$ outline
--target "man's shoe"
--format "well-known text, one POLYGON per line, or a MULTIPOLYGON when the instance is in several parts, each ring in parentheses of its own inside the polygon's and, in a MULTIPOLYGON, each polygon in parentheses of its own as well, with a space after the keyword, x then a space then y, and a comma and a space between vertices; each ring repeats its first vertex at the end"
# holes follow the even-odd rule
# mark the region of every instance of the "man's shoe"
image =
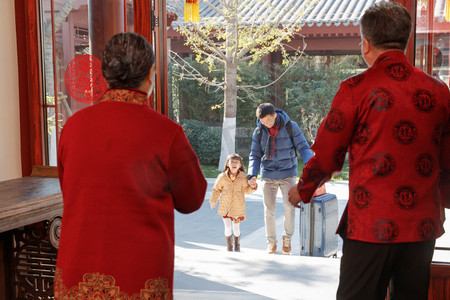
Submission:
POLYGON ((276 250, 277 246, 276 243, 270 243, 268 244, 267 253, 270 254, 274 254, 276 250))
POLYGON ((290 254, 291 250, 291 238, 284 236, 283 237, 283 242, 282 253, 285 254, 290 254))

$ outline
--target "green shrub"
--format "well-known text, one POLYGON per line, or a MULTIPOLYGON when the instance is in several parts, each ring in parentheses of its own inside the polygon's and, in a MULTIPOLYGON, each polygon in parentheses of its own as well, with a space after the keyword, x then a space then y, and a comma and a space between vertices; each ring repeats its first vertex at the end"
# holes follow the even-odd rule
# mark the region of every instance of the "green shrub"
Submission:
POLYGON ((190 143, 197 155, 201 164, 208 165, 217 165, 219 161, 220 157, 221 137, 221 128, 209 128, 206 124, 196 120, 182 120, 181 124, 190 143))

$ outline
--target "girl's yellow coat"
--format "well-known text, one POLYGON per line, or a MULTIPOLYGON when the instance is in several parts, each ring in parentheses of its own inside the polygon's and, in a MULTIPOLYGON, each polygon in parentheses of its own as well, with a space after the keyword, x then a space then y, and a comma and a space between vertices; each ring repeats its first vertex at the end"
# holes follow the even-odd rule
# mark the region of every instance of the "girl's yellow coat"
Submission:
POLYGON ((226 171, 219 174, 214 185, 211 198, 209 202, 215 204, 216 204, 220 196, 220 201, 218 211, 218 215, 227 216, 235 218, 241 217, 245 217, 245 194, 252 194, 256 189, 251 188, 248 182, 247 176, 244 172, 240 171, 234 181, 229 178, 226 171))

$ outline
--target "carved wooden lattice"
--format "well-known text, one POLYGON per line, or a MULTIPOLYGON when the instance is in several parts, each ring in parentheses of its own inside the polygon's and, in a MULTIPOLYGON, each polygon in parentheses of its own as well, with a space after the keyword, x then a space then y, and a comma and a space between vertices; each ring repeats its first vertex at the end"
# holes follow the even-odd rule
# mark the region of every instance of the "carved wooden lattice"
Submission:
POLYGON ((13 242, 12 254, 13 260, 12 270, 14 274, 14 287, 15 299, 21 300, 24 299, 53 299, 53 284, 57 255, 57 250, 50 241, 49 234, 49 228, 54 227, 49 224, 48 220, 18 229, 12 230, 13 242))

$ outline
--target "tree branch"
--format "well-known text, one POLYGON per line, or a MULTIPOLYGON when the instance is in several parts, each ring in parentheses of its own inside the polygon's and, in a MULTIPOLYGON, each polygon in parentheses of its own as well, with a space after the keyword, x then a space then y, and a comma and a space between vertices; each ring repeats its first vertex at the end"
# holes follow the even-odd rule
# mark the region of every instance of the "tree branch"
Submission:
POLYGON ((294 62, 289 64, 288 68, 276 79, 270 83, 266 85, 262 86, 240 86, 236 87, 240 90, 243 90, 249 88, 255 89, 255 90, 267 88, 267 87, 271 86, 276 83, 292 68, 303 55, 306 48, 306 44, 304 41, 304 36, 302 36, 303 40, 303 48, 300 52, 300 55, 295 56, 294 62))
MULTIPOLYGON (((191 31, 193 30, 188 30, 187 26, 182 26, 178 29, 182 31, 183 35, 184 34, 187 36, 194 36, 195 33, 199 34, 203 39, 204 43, 200 43, 200 45, 210 50, 216 54, 218 58, 222 60, 226 60, 226 57, 218 47, 217 47, 215 42, 213 41, 206 35, 200 30, 198 28, 198 24, 195 32, 191 31)), ((206 51, 200 50, 200 49, 194 42, 193 40, 189 41, 189 38, 187 39, 189 44, 195 47, 200 51, 207 53, 206 51)))
MULTIPOLYGON (((209 0, 203 0, 204 3, 211 9, 219 15, 219 16, 224 17, 223 11, 222 11, 218 9, 209 2, 209 0)), ((219 0, 220 6, 224 7, 223 6, 223 1, 221 0, 219 0)))
POLYGON ((197 81, 202 84, 219 88, 223 90, 224 88, 225 83, 224 82, 220 83, 216 83, 211 81, 206 77, 204 76, 196 69, 185 60, 179 56, 176 52, 170 50, 169 56, 172 61, 184 71, 188 74, 188 76, 184 76, 178 75, 180 78, 184 78, 189 80, 193 80, 197 81), (178 61, 179 59, 182 63, 182 64, 178 61))

